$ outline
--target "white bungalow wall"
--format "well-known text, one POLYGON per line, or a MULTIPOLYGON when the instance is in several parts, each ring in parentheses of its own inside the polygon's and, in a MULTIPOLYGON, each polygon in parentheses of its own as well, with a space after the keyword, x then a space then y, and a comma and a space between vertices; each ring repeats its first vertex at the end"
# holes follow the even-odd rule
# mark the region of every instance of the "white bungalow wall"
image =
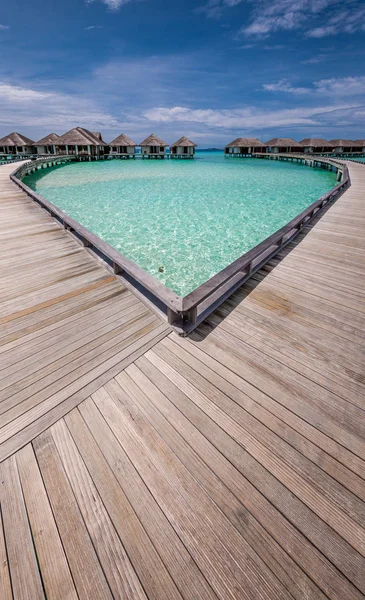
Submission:
MULTIPOLYGON (((152 154, 156 154, 151 150, 156 149, 154 148, 156 147, 147 146, 143 146, 142 145, 141 150, 142 155, 147 154, 147 155, 152 154)), ((158 154, 162 155, 166 154, 166 148, 158 146, 156 148, 157 148, 158 154)))

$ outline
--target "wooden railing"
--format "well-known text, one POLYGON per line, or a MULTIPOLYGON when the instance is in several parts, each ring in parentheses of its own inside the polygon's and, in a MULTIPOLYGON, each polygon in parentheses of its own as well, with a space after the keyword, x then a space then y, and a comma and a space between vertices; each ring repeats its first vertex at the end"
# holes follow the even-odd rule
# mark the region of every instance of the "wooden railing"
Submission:
MULTIPOLYGON (((104 261, 110 269, 139 295, 165 315, 169 322, 179 334, 185 335, 191 331, 237 289, 269 260, 296 237, 305 225, 321 212, 330 203, 337 199, 351 184, 347 167, 339 161, 328 159, 309 159, 304 156, 293 157, 327 164, 328 168, 335 168, 341 176, 341 181, 333 188, 279 230, 250 250, 189 294, 182 298, 137 265, 48 201, 34 192, 19 179, 42 163, 67 162, 74 157, 65 156, 23 165, 11 175, 11 179, 28 195, 62 225, 69 232, 93 254, 104 261)), ((285 154, 285 159, 290 158, 285 154)))
POLYGON ((1 165, 5 165, 20 162, 24 161, 28 161, 31 159, 27 156, 23 157, 19 157, 8 160, 2 159, 2 157, 0 157, 0 163, 1 165))
POLYGON ((23 159, 28 161, 24 164, 11 175, 11 179, 18 184, 21 178, 38 170, 43 168, 47 168, 67 163, 75 160, 75 156, 62 155, 64 156, 54 156, 47 158, 42 158, 35 160, 23 159))

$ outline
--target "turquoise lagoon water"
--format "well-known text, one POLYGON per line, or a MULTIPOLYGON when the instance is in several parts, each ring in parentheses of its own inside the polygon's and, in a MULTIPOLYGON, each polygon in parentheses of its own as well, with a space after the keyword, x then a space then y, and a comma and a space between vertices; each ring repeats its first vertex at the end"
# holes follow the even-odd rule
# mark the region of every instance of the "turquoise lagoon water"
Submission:
POLYGON ((25 178, 25 183, 180 295, 187 294, 285 224, 337 183, 334 173, 290 163, 253 159, 226 159, 222 152, 199 152, 194 160, 120 160, 74 163, 37 172, 25 178))

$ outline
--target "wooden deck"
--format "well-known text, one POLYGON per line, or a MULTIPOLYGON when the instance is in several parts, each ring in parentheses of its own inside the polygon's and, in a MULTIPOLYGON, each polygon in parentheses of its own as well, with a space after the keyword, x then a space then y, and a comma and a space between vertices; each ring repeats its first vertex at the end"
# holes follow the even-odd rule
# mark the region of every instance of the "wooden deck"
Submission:
POLYGON ((365 599, 365 422, 364 379, 365 247, 365 165, 348 163, 352 186, 321 219, 229 299, 188 338, 179 338, 7 179, 11 167, 0 167, 0 542, 0 600, 76 599, 231 600, 328 600, 365 599))

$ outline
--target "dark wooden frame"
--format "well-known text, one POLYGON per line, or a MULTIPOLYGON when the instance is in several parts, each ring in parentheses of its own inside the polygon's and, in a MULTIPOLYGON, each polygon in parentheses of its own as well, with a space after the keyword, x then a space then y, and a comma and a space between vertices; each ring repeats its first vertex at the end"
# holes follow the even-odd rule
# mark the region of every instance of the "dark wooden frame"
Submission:
MULTIPOLYGON (((68 156, 56 157, 27 163, 16 170, 10 177, 20 188, 55 219, 85 247, 97 257, 102 259, 113 272, 150 304, 157 308, 158 312, 164 314, 170 323, 179 334, 186 335, 192 330, 259 269, 293 239, 312 218, 322 211, 324 207, 338 198, 351 184, 347 167, 338 161, 325 158, 311 158, 301 155, 297 156, 285 154, 281 159, 297 161, 307 164, 335 170, 342 179, 338 184, 279 230, 270 236, 184 297, 179 296, 132 261, 127 258, 51 203, 33 191, 21 181, 21 177, 35 169, 65 163, 76 158, 68 156)), ((280 160, 280 155, 263 155, 259 157, 280 160)))

